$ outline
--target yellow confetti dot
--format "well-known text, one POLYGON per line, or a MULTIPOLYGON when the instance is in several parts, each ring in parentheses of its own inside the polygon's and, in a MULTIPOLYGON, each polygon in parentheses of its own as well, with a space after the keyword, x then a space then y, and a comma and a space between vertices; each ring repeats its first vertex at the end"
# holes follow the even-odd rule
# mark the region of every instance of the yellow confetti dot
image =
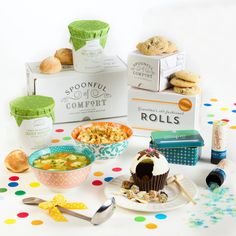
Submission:
POLYGON ((34 220, 30 223, 33 225, 40 225, 44 223, 42 220, 34 220))
POLYGON ((219 109, 223 111, 228 111, 229 109, 230 108, 223 107, 219 109))
POLYGON ((236 126, 230 126, 230 129, 236 129, 236 126))
POLYGON ((31 186, 29 187, 36 188, 40 186, 40 183, 38 182, 31 182, 29 185, 31 186))
POLYGON ((210 101, 213 102, 217 102, 219 100, 215 98, 211 98, 210 101))
POLYGON ((16 220, 14 219, 7 219, 3 222, 7 224, 12 224, 16 223, 16 220))
POLYGON ((146 228, 151 229, 156 229, 158 226, 156 224, 152 223, 148 223, 147 225, 146 223, 146 228))
POLYGON ((105 174, 103 172, 97 171, 99 172, 94 172, 93 175, 96 176, 103 176, 105 174))

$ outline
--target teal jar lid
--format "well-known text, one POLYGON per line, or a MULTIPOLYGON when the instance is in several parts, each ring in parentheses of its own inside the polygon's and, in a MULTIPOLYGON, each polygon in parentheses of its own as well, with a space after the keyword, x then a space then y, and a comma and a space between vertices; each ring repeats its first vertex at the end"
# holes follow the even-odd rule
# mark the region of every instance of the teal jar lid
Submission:
POLYGON ((16 120, 18 125, 20 125, 24 119, 30 119, 44 117, 44 116, 51 117, 54 121, 54 109, 55 103, 52 97, 43 96, 37 95, 32 95, 30 96, 25 96, 17 98, 14 100, 10 102, 10 114, 14 116, 16 120))
POLYGON ((151 137, 152 143, 153 145, 159 148, 171 148, 190 147, 197 147, 204 146, 204 141, 200 134, 197 130, 179 130, 175 131, 154 131, 151 133, 151 137))
POLYGON ((97 20, 78 20, 69 24, 68 27, 71 36, 70 39, 76 51, 82 47, 86 44, 86 41, 88 41, 96 39, 100 39, 100 43, 103 48, 105 47, 108 31, 109 33, 109 24, 105 22, 97 20))

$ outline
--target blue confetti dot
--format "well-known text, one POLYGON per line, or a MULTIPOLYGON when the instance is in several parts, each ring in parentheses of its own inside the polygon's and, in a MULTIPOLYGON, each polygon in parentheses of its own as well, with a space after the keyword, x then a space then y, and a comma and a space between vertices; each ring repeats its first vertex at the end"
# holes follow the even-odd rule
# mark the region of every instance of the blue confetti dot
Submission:
POLYGON ((213 105, 209 103, 206 103, 202 105, 207 106, 208 107, 213 105))
POLYGON ((104 178, 104 181, 109 182, 114 178, 112 177, 108 177, 104 178))
POLYGON ((10 187, 17 187, 19 184, 16 182, 11 182, 7 185, 10 187))
POLYGON ((167 215, 163 214, 156 214, 155 217, 156 218, 160 220, 166 219, 167 217, 167 215))
POLYGON ((213 121, 208 121, 208 124, 213 124, 213 121))
POLYGON ((233 113, 236 113, 236 110, 232 110, 233 113))

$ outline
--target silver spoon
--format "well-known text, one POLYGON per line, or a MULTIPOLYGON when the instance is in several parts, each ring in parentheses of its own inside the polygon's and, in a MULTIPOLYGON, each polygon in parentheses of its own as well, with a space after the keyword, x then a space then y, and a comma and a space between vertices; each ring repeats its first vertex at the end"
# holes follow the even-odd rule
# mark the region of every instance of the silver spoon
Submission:
MULTIPOLYGON (((61 211, 61 212, 87 221, 94 225, 98 225, 101 224, 109 219, 113 214, 116 207, 116 205, 114 197, 110 198, 112 199, 109 199, 103 203, 103 204, 96 212, 92 217, 89 217, 78 213, 67 209, 63 207, 59 206, 56 207, 61 211)), ((45 200, 38 198, 34 197, 30 197, 22 200, 24 204, 31 205, 37 205, 42 202, 45 202, 45 200)))

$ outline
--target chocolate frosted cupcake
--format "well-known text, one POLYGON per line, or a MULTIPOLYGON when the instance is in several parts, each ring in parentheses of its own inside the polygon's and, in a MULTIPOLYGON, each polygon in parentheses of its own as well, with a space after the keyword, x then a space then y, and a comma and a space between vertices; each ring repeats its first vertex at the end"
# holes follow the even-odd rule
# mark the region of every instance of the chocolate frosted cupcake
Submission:
POLYGON ((146 191, 153 190, 158 191, 163 189, 169 172, 169 166, 167 161, 165 157, 160 153, 157 150, 149 148, 149 149, 141 151, 138 154, 134 159, 132 163, 132 165, 130 169, 134 182, 134 184, 138 186, 141 191, 146 191))

